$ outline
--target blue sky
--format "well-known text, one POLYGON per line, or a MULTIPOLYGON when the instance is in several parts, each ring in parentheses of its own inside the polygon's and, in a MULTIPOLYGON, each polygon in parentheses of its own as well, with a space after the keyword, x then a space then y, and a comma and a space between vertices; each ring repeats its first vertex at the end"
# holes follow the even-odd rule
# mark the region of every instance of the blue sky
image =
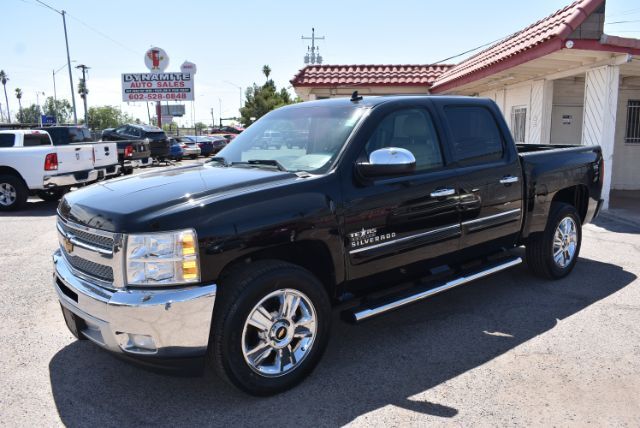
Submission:
MULTIPOLYGON (((571 0, 545 0, 518 2, 505 0, 393 1, 378 2, 361 0, 343 1, 326 0, 319 2, 289 1, 268 2, 250 1, 150 1, 42 0, 55 8, 67 10, 71 59, 91 67, 88 81, 90 105, 113 104, 146 121, 146 105, 121 103, 120 74, 124 72, 145 72, 143 54, 150 46, 160 46, 170 57, 169 71, 177 70, 185 59, 197 64, 195 114, 196 120, 211 123, 211 107, 217 120, 221 102, 223 117, 236 116, 239 105, 238 89, 226 81, 245 87, 264 80, 261 71, 263 64, 270 64, 277 86, 289 86, 289 80, 303 65, 303 58, 308 42, 300 39, 301 35, 309 35, 314 25, 317 35, 327 36, 319 45, 326 64, 385 63, 432 63, 512 33, 568 4, 571 0)), ((35 91, 44 91, 47 96, 53 95, 52 69, 65 65, 66 57, 61 16, 31 0, 2 0, 3 5, 0 17, 0 65, 9 75, 10 107, 17 111, 17 103, 12 91, 19 86, 24 91, 23 106, 35 102, 35 91)), ((640 38, 640 4, 635 0, 607 0, 607 22, 634 21, 622 24, 606 24, 605 31, 610 34, 640 38)), ((63 70, 56 75, 58 98, 70 97, 68 74, 63 70)), ((189 105, 182 123, 192 122, 189 105)), ((78 116, 83 115, 78 96, 78 116)), ((75 84, 79 73, 74 69, 75 84)))

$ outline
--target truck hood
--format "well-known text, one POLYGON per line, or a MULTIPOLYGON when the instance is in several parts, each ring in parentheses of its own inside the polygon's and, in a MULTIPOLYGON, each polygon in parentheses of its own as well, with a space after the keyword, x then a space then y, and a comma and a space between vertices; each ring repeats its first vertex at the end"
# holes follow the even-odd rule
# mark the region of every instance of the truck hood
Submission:
POLYGON ((173 168, 121 178, 95 184, 66 195, 60 203, 59 214, 64 218, 86 226, 109 231, 127 233, 132 224, 148 224, 147 231, 155 230, 154 220, 165 215, 185 213, 195 208, 251 191, 256 191, 299 179, 296 174, 255 168, 214 166, 205 164, 173 168))

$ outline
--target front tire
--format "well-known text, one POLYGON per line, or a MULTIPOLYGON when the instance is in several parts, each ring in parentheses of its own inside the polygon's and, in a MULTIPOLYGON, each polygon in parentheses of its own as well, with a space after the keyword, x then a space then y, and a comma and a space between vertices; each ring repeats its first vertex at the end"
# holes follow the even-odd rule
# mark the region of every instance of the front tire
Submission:
POLYGON ((549 279, 560 279, 565 277, 573 270, 578 258, 582 240, 581 220, 575 207, 566 203, 554 202, 551 206, 549 216, 545 230, 532 236, 526 246, 526 257, 529 268, 535 275, 549 279))
POLYGON ((240 266, 221 279, 219 301, 216 305, 209 349, 210 361, 220 376, 243 391, 253 395, 263 396, 276 394, 292 388, 308 376, 319 361, 327 343, 330 328, 331 310, 329 299, 321 282, 309 272, 301 267, 285 262, 264 260, 240 266))

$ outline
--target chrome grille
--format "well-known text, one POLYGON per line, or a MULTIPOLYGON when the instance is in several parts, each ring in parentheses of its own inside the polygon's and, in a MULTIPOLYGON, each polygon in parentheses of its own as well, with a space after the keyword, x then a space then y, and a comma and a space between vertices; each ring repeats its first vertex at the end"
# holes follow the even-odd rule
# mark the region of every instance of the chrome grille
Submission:
POLYGON ((122 250, 122 234, 114 233, 77 224, 59 217, 57 222, 57 226, 60 245, 63 254, 69 265, 78 276, 82 276, 99 286, 110 289, 118 289, 123 287, 122 250))
POLYGON ((114 279, 113 274, 113 270, 111 267, 95 263, 77 256, 69 255, 64 250, 64 255, 71 266, 75 269, 81 272, 107 282, 113 282, 114 279))
POLYGON ((99 247, 103 249, 109 250, 113 249, 114 242, 113 238, 108 236, 91 233, 81 229, 70 226, 62 221, 58 220, 58 225, 64 232, 67 235, 71 234, 77 239, 85 243, 99 247))

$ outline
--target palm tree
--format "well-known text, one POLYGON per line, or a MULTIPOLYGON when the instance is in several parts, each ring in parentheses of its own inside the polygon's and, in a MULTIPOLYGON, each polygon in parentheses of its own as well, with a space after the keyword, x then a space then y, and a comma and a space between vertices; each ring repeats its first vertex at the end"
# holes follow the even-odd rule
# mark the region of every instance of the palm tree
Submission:
POLYGON ((23 95, 22 91, 20 88, 16 88, 15 91, 15 95, 18 100, 19 104, 19 110, 17 119, 20 123, 22 115, 21 99, 23 95))
POLYGON ((7 113, 8 122, 10 123, 11 122, 9 106, 7 93, 6 88, 6 84, 9 79, 7 75, 4 70, 0 70, 0 81, 2 84, 4 88, 5 99, 6 103, 7 113))
POLYGON ((267 80, 269 79, 269 74, 270 76, 271 71, 270 67, 268 65, 264 65, 262 71, 265 76, 266 76, 267 80))

